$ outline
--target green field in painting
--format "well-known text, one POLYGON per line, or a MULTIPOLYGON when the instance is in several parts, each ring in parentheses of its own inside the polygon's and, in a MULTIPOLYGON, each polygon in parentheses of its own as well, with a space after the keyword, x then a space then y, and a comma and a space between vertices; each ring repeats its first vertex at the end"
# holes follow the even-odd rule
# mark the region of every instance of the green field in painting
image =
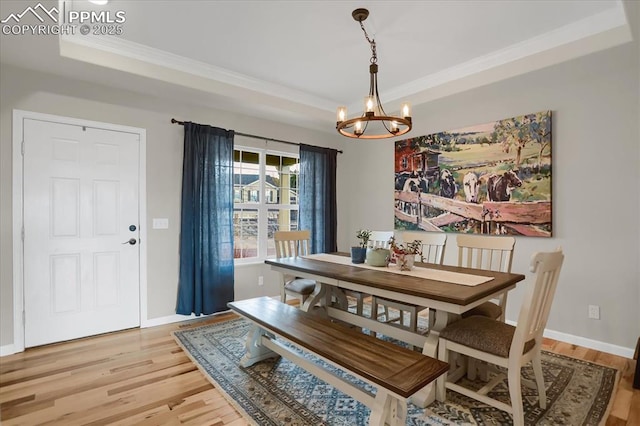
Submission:
MULTIPOLYGON (((444 152, 440 155, 439 162, 441 167, 450 169, 458 186, 457 198, 464 198, 464 192, 462 183, 464 175, 472 170, 479 176, 487 176, 494 173, 501 174, 509 170, 518 169, 523 185, 513 191, 511 201, 534 201, 551 199, 551 175, 549 150, 546 148, 541 159, 542 165, 538 168, 539 145, 530 143, 524 147, 521 154, 522 158, 520 166, 515 168, 515 153, 513 149, 508 153, 504 152, 502 144, 485 144, 457 145, 458 151, 444 152)), ((481 180, 480 192, 479 197, 481 201, 486 200, 486 181, 481 180)))

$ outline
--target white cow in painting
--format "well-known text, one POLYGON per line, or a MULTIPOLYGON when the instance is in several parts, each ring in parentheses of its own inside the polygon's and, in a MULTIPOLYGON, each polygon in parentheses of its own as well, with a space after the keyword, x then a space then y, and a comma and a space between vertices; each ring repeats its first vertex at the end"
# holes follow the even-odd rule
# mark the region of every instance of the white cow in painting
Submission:
POLYGON ((478 201, 479 183, 478 178, 476 174, 472 172, 468 172, 463 179, 463 185, 465 196, 466 201, 472 203, 477 203, 478 201))

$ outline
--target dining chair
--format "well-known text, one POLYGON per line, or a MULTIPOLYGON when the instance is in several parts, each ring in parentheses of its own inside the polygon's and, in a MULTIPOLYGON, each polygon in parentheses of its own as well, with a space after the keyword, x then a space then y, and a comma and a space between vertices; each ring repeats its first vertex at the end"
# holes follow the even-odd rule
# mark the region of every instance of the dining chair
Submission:
POLYGON ((368 242, 367 248, 389 248, 389 241, 394 235, 394 231, 372 231, 368 242))
POLYGON ((482 316, 474 316, 462 319, 446 327, 440 332, 438 346, 438 359, 448 362, 451 352, 464 355, 506 368, 509 394, 511 405, 488 396, 489 391, 501 383, 505 377, 505 373, 499 373, 480 389, 474 390, 455 383, 465 373, 459 369, 448 372, 438 378, 436 384, 437 399, 444 402, 447 388, 507 412, 513 415, 514 425, 524 425, 524 412, 522 398, 521 383, 538 390, 538 402, 541 409, 546 408, 546 393, 541 362, 541 348, 543 340, 543 334, 548 318, 564 257, 562 250, 552 252, 539 252, 532 255, 530 269, 535 275, 535 282, 527 287, 516 326, 482 316), (531 361, 535 382, 521 379, 521 368, 531 361))
MULTIPOLYGON (((511 273, 512 261, 512 256, 515 243, 515 238, 511 237, 497 236, 473 235, 462 234, 457 236, 458 256, 458 266, 472 268, 511 273)), ((462 318, 478 315, 485 316, 494 319, 498 319, 504 322, 507 297, 507 291, 500 294, 496 300, 486 302, 462 314, 462 318)))
MULTIPOLYGON (((276 250, 276 258, 304 256, 310 254, 310 230, 301 230, 297 231, 275 231, 274 238, 276 250)), ((283 281, 281 287, 281 301, 286 303, 287 296, 291 296, 300 300, 301 306, 313 292, 316 286, 316 281, 308 279, 298 278, 292 275, 283 274, 283 281)))
MULTIPOLYGON (((379 304, 384 307, 385 321, 391 323, 399 320, 399 325, 413 331, 417 331, 417 326, 418 314, 423 310, 429 308, 375 296, 372 299, 372 312, 377 312, 379 304), (389 307, 399 311, 399 317, 391 319, 389 315, 389 307), (404 312, 409 313, 409 322, 406 326, 404 322, 404 312)), ((422 254, 416 256, 416 261, 441 265, 443 261, 445 246, 447 237, 445 233, 431 232, 417 232, 407 231, 400 234, 402 242, 421 241, 422 249, 422 254)), ((432 322, 432 318, 430 318, 430 323, 432 322)))
MULTIPOLYGON (((369 239, 367 243, 367 248, 388 248, 390 238, 394 236, 394 231, 371 231, 369 239)), ((355 306, 357 315, 362 316, 364 309, 364 299, 369 296, 353 290, 342 289, 342 292, 347 296, 356 300, 356 304, 355 306)), ((370 314, 373 318, 373 309, 370 314)))

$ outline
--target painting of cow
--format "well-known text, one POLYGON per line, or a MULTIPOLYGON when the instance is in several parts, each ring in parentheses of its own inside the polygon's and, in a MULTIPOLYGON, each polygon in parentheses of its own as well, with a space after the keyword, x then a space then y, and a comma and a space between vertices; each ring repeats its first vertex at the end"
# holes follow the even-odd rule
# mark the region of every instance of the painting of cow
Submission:
POLYGON ((478 203, 479 183, 477 175, 473 172, 469 172, 464 175, 463 182, 463 186, 465 197, 466 202, 471 203, 478 203))
POLYGON ((552 237, 552 166, 551 111, 542 111, 443 132, 395 141, 395 195, 394 200, 395 230, 416 230, 544 237, 552 237))
POLYGON ((457 191, 457 185, 452 174, 448 169, 444 169, 441 173, 440 186, 440 195, 447 198, 454 198, 457 191))
POLYGON ((487 182, 487 195, 489 201, 497 201, 499 202, 510 201, 512 191, 516 188, 522 186, 522 182, 514 171, 508 171, 501 175, 493 174, 488 177, 487 182))

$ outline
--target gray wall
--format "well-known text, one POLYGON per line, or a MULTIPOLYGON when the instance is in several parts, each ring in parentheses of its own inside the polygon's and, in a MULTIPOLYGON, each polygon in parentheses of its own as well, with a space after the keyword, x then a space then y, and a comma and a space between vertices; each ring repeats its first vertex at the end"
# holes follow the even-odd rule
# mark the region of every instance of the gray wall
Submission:
MULTIPOLYGON (((303 142, 316 145, 342 148, 343 139, 332 133, 323 133, 211 109, 183 105, 167 100, 35 72, 0 64, 0 229, 2 237, 0 244, 0 346, 13 344, 12 223, 11 187, 12 175, 12 110, 18 109, 145 128, 147 132, 147 206, 148 320, 174 315, 177 291, 180 204, 183 131, 182 127, 169 122, 173 117, 278 139, 303 142), (150 229, 153 217, 169 218, 170 227, 166 230, 150 229)), ((278 277, 262 264, 237 266, 236 271, 236 298, 240 299, 264 295, 279 295, 278 277), (258 275, 265 275, 265 285, 258 286, 258 275)), ((265 141, 236 136, 236 144, 265 148, 265 141)), ((270 142, 267 147, 286 152, 297 152, 298 147, 270 142)), ((345 168, 339 159, 339 168, 345 168)))
MULTIPOLYGON (((638 42, 633 43, 422 105, 414 109, 415 127, 411 134, 417 136, 550 108, 553 112, 553 148, 554 238, 517 238, 513 271, 527 272, 530 255, 537 250, 551 250, 560 245, 567 255, 548 328, 554 331, 632 349, 640 332, 640 227, 640 128, 638 42), (587 319, 587 304, 601 305, 601 321, 587 319)), ((168 101, 1 65, 0 74, 0 298, 0 346, 13 343, 11 228, 11 113, 14 108, 147 128, 147 227, 153 217, 169 217, 170 230, 150 230, 148 251, 149 319, 174 314, 178 263, 178 234, 182 128, 168 123, 172 116, 245 132, 345 149, 338 161, 339 249, 346 251, 354 242, 357 228, 390 229, 393 225, 393 142, 387 141, 353 141, 326 134, 203 108, 191 107, 168 101)), ((277 294, 277 277, 261 264, 236 268, 236 295, 238 299, 264 294, 277 294), (257 287, 257 276, 265 275, 265 287, 257 287)), ((510 297, 507 318, 515 321, 522 294, 522 283, 510 297)), ((455 263, 455 250, 449 249, 444 262, 455 263)), ((287 146, 269 145, 287 151, 287 146)))
MULTIPOLYGON (((638 261, 640 254, 640 199, 639 72, 637 43, 623 46, 436 101, 414 108, 415 127, 411 135, 418 136, 543 110, 553 110, 553 238, 517 238, 513 272, 527 272, 531 254, 538 250, 552 250, 561 245, 566 256, 561 278, 548 325, 549 329, 632 349, 640 333, 640 279, 638 261), (586 319, 588 304, 601 305, 601 320, 586 319)), ((372 142, 359 141, 346 146, 344 161, 350 165, 360 164, 364 167, 350 166, 345 182, 350 196, 342 205, 340 217, 347 221, 348 235, 354 235, 358 228, 387 229, 393 227, 393 144, 384 141, 372 142), (362 173, 362 167, 376 173, 362 173)), ((509 296, 507 319, 516 320, 524 287, 521 283, 509 296)), ((445 263, 455 264, 457 252, 449 247, 445 254, 445 263)), ((455 247, 455 234, 450 234, 450 242, 455 247)))

